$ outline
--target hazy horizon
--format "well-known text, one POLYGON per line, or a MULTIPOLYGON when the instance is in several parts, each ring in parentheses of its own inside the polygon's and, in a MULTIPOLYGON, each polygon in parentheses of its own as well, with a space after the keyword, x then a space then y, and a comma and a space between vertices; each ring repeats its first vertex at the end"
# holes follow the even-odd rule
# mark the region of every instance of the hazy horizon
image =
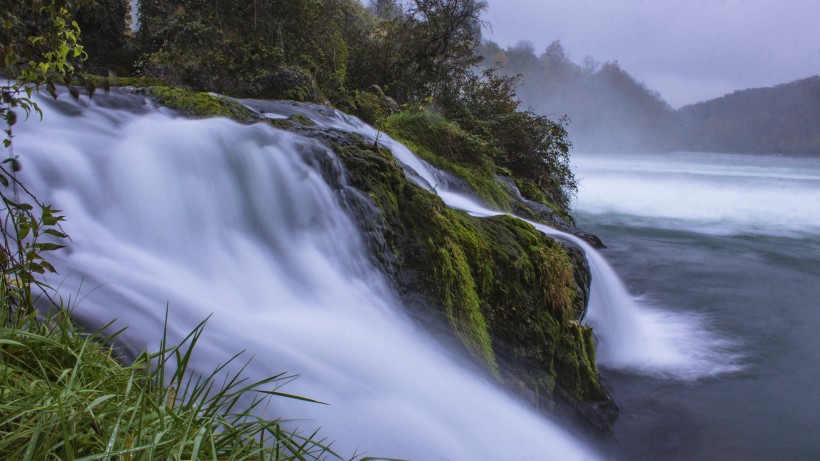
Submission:
POLYGON ((560 40, 571 59, 579 64, 587 55, 600 62, 616 61, 637 80, 659 93, 674 108, 719 97, 737 90, 774 86, 820 74, 820 28, 816 25, 820 17, 820 3, 807 0, 776 1, 772 0, 725 0, 720 2, 671 0, 663 2, 647 2, 643 0, 621 0, 605 3, 582 0, 575 2, 545 2, 530 0, 488 0, 489 8, 482 18, 492 26, 484 30, 484 37, 506 48, 522 41, 531 42, 539 53, 553 41, 560 40))

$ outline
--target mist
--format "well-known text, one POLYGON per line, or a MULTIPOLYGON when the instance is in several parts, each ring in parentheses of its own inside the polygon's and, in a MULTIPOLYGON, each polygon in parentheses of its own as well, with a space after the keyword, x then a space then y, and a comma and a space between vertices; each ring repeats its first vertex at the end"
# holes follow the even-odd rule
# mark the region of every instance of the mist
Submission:
POLYGON ((530 0, 489 0, 485 20, 492 24, 484 35, 504 47, 512 46, 521 40, 529 40, 539 52, 555 40, 561 40, 571 58, 579 63, 588 55, 604 60, 616 60, 638 80, 661 94, 675 108, 715 98, 739 89, 771 86, 815 75, 820 68, 820 29, 816 26, 820 13, 820 3, 809 0, 792 0, 787 2, 768 0, 680 1, 648 2, 641 0, 554 2, 537 2, 530 0))
POLYGON ((740 90, 715 99, 674 109, 661 94, 637 79, 617 61, 600 62, 589 56, 581 62, 573 61, 561 41, 555 41, 539 53, 531 42, 523 41, 506 48, 488 40, 480 47, 484 68, 517 80, 517 93, 523 107, 555 120, 564 120, 575 150, 583 152, 665 152, 681 150, 734 153, 820 155, 820 136, 816 135, 820 122, 820 75, 768 88, 740 90))

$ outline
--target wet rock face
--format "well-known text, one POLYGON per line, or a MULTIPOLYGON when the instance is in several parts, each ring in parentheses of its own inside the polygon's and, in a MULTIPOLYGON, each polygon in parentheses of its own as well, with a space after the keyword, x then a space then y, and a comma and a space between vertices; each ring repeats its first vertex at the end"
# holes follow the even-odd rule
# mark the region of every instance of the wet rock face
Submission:
POLYGON ((460 347, 514 393, 545 412, 561 412, 572 416, 594 431, 608 433, 617 413, 617 408, 602 385, 595 363, 595 347, 591 329, 581 324, 589 297, 590 273, 583 251, 573 245, 558 243, 524 222, 511 217, 475 218, 446 207, 438 197, 410 183, 391 155, 354 136, 334 136, 320 136, 329 143, 345 165, 352 185, 375 204, 380 213, 374 217, 370 211, 356 215, 372 250, 416 319, 443 341, 460 347))
POLYGON ((576 227, 570 217, 564 217, 551 208, 543 204, 533 200, 528 199, 522 196, 515 183, 511 178, 502 176, 497 176, 497 180, 503 184, 508 191, 510 198, 510 205, 513 213, 519 216, 524 216, 535 220, 567 233, 577 236, 596 248, 605 248, 606 246, 599 237, 576 227))

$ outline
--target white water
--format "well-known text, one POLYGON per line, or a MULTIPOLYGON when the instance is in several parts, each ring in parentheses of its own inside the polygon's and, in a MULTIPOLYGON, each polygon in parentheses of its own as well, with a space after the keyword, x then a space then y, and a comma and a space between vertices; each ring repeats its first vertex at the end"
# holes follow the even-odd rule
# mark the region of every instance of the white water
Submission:
POLYGON ((422 460, 566 460, 599 459, 591 450, 552 423, 500 392, 490 380, 467 371, 411 324, 378 271, 370 265, 358 231, 338 203, 336 194, 317 172, 316 165, 333 161, 332 154, 303 138, 262 125, 244 126, 222 119, 190 121, 150 107, 132 107, 131 98, 97 95, 93 103, 82 97, 80 106, 63 95, 58 105, 43 101, 44 121, 28 120, 15 126, 15 149, 23 164, 23 180, 44 201, 62 210, 68 218, 64 228, 72 237, 71 247, 56 260, 61 276, 51 279, 64 295, 79 299, 75 314, 93 327, 115 318, 128 330, 120 337, 134 350, 157 348, 166 305, 170 307, 171 341, 177 340, 212 313, 193 365, 205 371, 243 349, 254 358, 248 371, 253 379, 286 371, 302 375, 284 390, 330 403, 326 406, 276 399, 270 411, 275 417, 300 418, 295 424, 309 432, 320 426, 342 454, 351 455, 356 450, 365 454, 422 460), (99 103, 128 110, 101 108, 99 103))
POLYGON ((641 155, 576 155, 573 162, 582 185, 577 206, 586 213, 623 221, 627 215, 631 221, 618 223, 633 225, 641 223, 716 235, 771 235, 800 237, 820 234, 820 163, 817 159, 758 155, 692 153, 675 153, 661 156, 641 155))
MULTIPOLYGON (((575 236, 532 221, 527 221, 546 234, 575 243, 585 251, 592 273, 592 284, 586 322, 592 326, 598 340, 597 357, 599 364, 611 368, 666 378, 691 380, 740 370, 740 357, 735 351, 739 344, 722 338, 708 327, 707 320, 697 315, 672 312, 632 295, 603 256, 585 241, 575 236)), ((476 216, 492 216, 502 214, 456 191, 448 190, 442 178, 445 174, 418 158, 406 147, 355 118, 336 113, 332 116, 312 117, 320 125, 356 132, 370 139, 376 139, 390 149, 394 156, 416 174, 419 185, 435 191, 449 206, 466 211, 476 216)), ((590 181, 589 188, 607 187, 601 194, 613 193, 618 197, 617 186, 610 192, 608 183, 604 187, 590 181)), ((298 111, 303 115, 312 116, 310 112, 298 111)), ((272 111, 282 107, 267 107, 272 111)), ((610 205, 621 202, 609 200, 610 205)))

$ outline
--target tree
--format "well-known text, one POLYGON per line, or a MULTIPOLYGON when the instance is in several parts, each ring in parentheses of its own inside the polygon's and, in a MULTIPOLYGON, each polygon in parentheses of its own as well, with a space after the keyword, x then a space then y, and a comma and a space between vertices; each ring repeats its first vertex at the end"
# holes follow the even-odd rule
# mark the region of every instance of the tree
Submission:
POLYGON ((401 7, 396 0, 371 0, 368 6, 369 11, 379 18, 385 20, 392 20, 400 17, 403 13, 401 7))
POLYGON ((82 31, 82 37, 83 45, 89 56, 87 60, 83 62, 83 68, 88 71, 99 74, 104 74, 111 70, 121 75, 130 74, 135 60, 134 51, 130 38, 131 34, 130 23, 130 0, 95 0, 92 4, 78 11, 76 19, 82 31))
POLYGON ((459 93, 451 95, 442 101, 445 114, 468 132, 478 136, 494 150, 494 163, 511 171, 516 177, 531 181, 553 203, 565 210, 568 208, 571 196, 577 189, 577 184, 569 163, 569 151, 571 147, 565 127, 566 121, 563 117, 556 122, 529 110, 519 110, 520 102, 515 95, 519 77, 503 77, 496 74, 496 69, 489 69, 481 75, 470 75, 459 93))
POLYGON ((434 93, 438 93, 443 85, 454 82, 458 84, 481 59, 475 52, 481 37, 481 27, 480 14, 487 6, 486 2, 474 0, 413 0, 407 14, 415 20, 418 26, 420 36, 415 58, 424 62, 428 76, 434 87, 434 93))

